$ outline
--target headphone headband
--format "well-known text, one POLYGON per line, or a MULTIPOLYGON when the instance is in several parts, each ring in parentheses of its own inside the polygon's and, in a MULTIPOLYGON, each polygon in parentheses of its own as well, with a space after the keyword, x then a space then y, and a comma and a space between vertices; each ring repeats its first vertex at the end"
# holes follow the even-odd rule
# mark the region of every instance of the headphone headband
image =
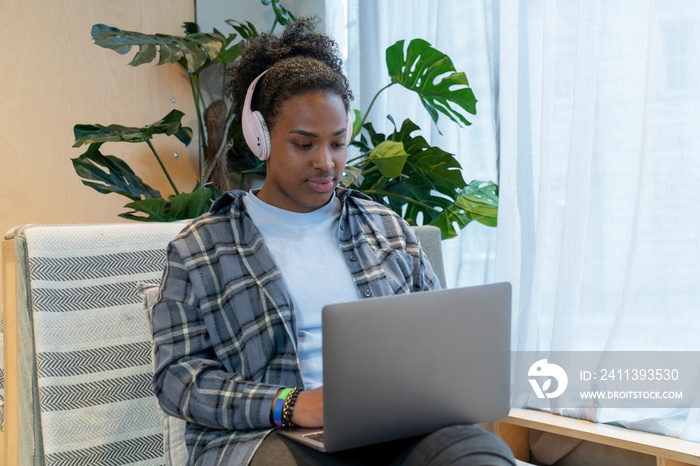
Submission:
POLYGON ((268 160, 270 153, 270 140, 269 131, 261 113, 257 111, 253 112, 251 108, 252 99, 257 83, 270 69, 264 71, 252 81, 247 90, 242 111, 242 129, 245 141, 255 156, 262 160, 268 160))

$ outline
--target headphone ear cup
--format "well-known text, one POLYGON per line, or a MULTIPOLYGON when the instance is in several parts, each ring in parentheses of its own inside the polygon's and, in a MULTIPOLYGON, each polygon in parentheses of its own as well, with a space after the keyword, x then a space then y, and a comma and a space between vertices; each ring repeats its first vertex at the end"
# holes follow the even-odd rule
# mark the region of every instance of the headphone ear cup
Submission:
POLYGON ((269 159, 271 151, 271 143, 269 130, 262 114, 258 111, 254 111, 253 114, 256 120, 257 126, 255 130, 258 143, 258 148, 260 152, 255 154, 260 160, 264 161, 269 159))
POLYGON ((268 159, 271 151, 270 146, 270 138, 269 131, 262 114, 258 111, 252 111, 251 104, 254 91, 257 83, 267 71, 266 69, 252 81, 247 90, 244 101, 241 118, 242 131, 246 142, 250 149, 256 157, 263 161, 268 159))
POLYGON ((347 114, 347 120, 346 141, 346 147, 350 147, 349 146, 352 141, 353 123, 352 112, 349 110, 347 114))
POLYGON ((270 152, 270 137, 268 129, 263 116, 259 111, 244 111, 242 121, 242 128, 245 140, 253 154, 261 160, 268 160, 270 152))

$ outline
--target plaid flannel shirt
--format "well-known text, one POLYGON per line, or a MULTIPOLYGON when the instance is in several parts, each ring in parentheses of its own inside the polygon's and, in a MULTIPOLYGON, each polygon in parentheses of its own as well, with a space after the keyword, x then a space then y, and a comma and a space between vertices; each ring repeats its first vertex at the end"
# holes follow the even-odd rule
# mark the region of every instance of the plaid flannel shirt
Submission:
MULTIPOLYGON (((154 390, 162 408, 166 413, 186 419, 186 441, 190 464, 247 464, 262 440, 273 427, 270 417, 274 397, 281 387, 303 387, 297 354, 296 328, 292 300, 281 275, 243 204, 244 191, 227 192, 217 200, 209 213, 195 220, 170 243, 159 299, 154 308, 153 321, 154 357, 154 390)), ((439 282, 421 249, 413 229, 395 213, 356 191, 337 189, 342 208, 336 234, 340 248, 362 298, 420 291, 439 288, 439 282)))

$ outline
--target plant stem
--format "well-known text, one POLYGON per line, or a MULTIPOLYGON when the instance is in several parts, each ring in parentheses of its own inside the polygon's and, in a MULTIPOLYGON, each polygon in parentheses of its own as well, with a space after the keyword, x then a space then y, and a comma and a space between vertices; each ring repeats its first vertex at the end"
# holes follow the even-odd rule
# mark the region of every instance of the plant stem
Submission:
MULTIPOLYGON (((397 84, 397 82, 391 82, 378 91, 373 98, 365 114, 360 123, 359 128, 361 129, 371 110, 371 109, 375 102, 378 96, 385 90, 395 84, 397 84)), ((353 137, 353 140, 356 135, 357 134, 353 134, 352 139, 353 137)))
MULTIPOLYGON (((222 70, 221 77, 222 75, 221 84, 221 96, 225 96, 226 94, 226 65, 222 64, 222 70)), ((230 106, 233 107, 233 106, 234 105, 230 106)))
POLYGON ((202 179, 203 165, 204 167, 203 159, 206 160, 206 139, 204 129, 202 114, 199 103, 199 99, 197 93, 198 84, 195 75, 189 72, 190 81, 198 122, 200 146, 200 155, 199 159, 200 165, 199 169, 200 179, 202 179))
POLYGON ((414 204, 422 207, 428 209, 434 210, 434 208, 428 205, 406 196, 386 191, 376 190, 362 190, 366 194, 374 194, 384 196, 392 196, 414 204))
POLYGON ((206 103, 205 103, 203 94, 201 90, 201 86, 200 82, 199 77, 198 75, 194 75, 195 77, 195 81, 197 89, 197 92, 199 96, 201 102, 202 108, 206 109, 206 103))
POLYGON ((361 175, 366 175, 375 171, 379 169, 378 168, 376 165, 374 165, 369 168, 365 170, 361 171, 361 175))
MULTIPOLYGON (((213 173, 216 166, 219 162, 221 158, 224 153, 227 146, 227 139, 228 138, 224 137, 219 148, 216 153, 211 162, 210 166, 209 166, 205 175, 202 179, 202 186, 209 182, 209 180, 213 173)), ((231 114, 225 124, 224 135, 227 135, 232 124, 234 119, 235 114, 231 114)))
POLYGON ((170 183, 176 195, 180 193, 169 174, 161 159, 154 148, 150 140, 151 139, 145 141, 147 142, 147 143, 150 148, 154 154, 157 160, 166 176, 170 183))

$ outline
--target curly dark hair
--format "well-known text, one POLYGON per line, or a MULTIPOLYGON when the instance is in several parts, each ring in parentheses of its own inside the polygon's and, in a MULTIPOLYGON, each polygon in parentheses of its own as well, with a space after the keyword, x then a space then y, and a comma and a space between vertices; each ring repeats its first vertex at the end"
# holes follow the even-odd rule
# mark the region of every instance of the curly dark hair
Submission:
POLYGON ((251 106, 253 110, 260 111, 264 117, 268 126, 272 127, 281 106, 290 97, 320 90, 330 92, 342 98, 346 110, 349 110, 349 102, 353 98, 347 79, 341 69, 342 61, 338 56, 337 43, 328 36, 312 31, 319 20, 315 17, 305 17, 288 24, 280 37, 265 33, 244 43, 239 57, 227 70, 228 82, 226 92, 227 97, 235 102, 235 111, 240 115, 247 89, 252 81, 265 70, 269 70, 257 84, 251 106))

